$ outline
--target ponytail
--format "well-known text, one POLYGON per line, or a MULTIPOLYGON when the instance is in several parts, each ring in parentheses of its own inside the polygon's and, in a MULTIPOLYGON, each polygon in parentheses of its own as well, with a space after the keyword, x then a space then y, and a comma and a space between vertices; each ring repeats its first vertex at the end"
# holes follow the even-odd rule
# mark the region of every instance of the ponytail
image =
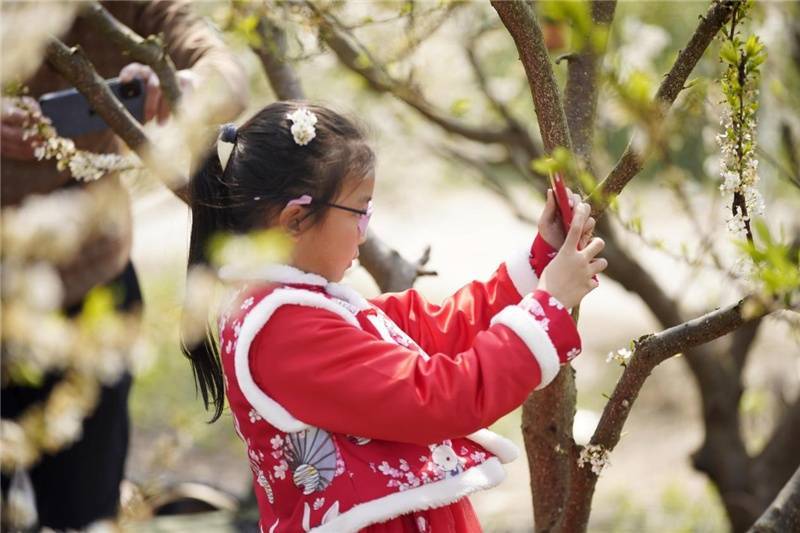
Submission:
MULTIPOLYGON (((192 268, 210 265, 208 254, 208 246, 211 239, 215 234, 226 229, 225 188, 222 169, 215 145, 197 172, 193 175, 189 184, 189 192, 191 215, 191 229, 187 270, 187 281, 189 272, 192 268)), ((202 398, 206 409, 213 405, 213 414, 210 423, 215 421, 221 416, 224 405, 224 382, 218 346, 211 326, 206 318, 205 330, 201 341, 186 338, 185 332, 181 332, 181 345, 183 353, 191 362, 196 388, 202 398)), ((208 308, 205 312, 202 316, 208 317, 208 308)))

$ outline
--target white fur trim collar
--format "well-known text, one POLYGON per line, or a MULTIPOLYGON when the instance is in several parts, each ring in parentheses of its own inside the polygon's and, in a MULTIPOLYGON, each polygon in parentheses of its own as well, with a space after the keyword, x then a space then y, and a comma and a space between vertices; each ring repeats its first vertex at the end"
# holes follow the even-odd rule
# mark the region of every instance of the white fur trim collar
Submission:
POLYGON ((357 318, 343 307, 321 294, 307 290, 292 288, 281 288, 275 290, 256 304, 243 319, 234 354, 234 365, 235 373, 240 389, 247 400, 260 415, 280 430, 288 433, 302 431, 310 426, 295 418, 282 406, 261 390, 255 382, 251 372, 249 361, 249 353, 252 342, 277 309, 282 305, 293 304, 324 309, 339 315, 353 326, 361 328, 357 318))
POLYGON ((231 266, 223 266, 218 273, 221 280, 230 282, 237 281, 267 281, 285 284, 302 284, 323 287, 327 293, 336 298, 346 301, 361 311, 371 307, 365 298, 354 289, 344 284, 332 282, 320 275, 303 271, 290 265, 282 264, 272 264, 256 269, 244 270, 231 266))

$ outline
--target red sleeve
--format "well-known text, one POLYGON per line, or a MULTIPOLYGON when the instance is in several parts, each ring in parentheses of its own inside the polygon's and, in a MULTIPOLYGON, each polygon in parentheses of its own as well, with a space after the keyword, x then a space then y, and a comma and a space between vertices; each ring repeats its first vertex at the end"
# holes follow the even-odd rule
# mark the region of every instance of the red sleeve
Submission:
POLYGON ((518 303, 523 297, 517 291, 503 263, 486 282, 473 281, 461 288, 438 305, 430 302, 415 289, 392 293, 385 293, 369 301, 383 311, 404 331, 428 353, 440 352, 454 354, 469 348, 478 333, 487 329, 491 318, 507 306, 518 303))
POLYGON ((279 308, 256 337, 250 349, 250 367, 257 385, 299 420, 331 431, 373 438, 426 444, 442 439, 467 435, 489 425, 521 404, 533 389, 544 386, 554 378, 561 360, 580 346, 580 338, 566 310, 547 306, 548 293, 538 290, 536 296, 551 323, 543 327, 542 318, 522 306, 510 306, 497 316, 497 322, 476 335, 470 347, 452 357, 434 352, 428 360, 412 350, 380 339, 346 322, 339 316, 323 309, 288 305, 279 308))
POLYGON ((551 246, 538 232, 530 249, 530 264, 534 271, 537 278, 540 278, 545 268, 555 256, 559 250, 551 246))
POLYGON ((402 329, 427 352, 457 353, 468 348, 477 334, 487 328, 491 319, 505 307, 517 303, 527 294, 535 290, 540 274, 557 252, 538 233, 529 251, 513 256, 503 263, 486 282, 473 281, 446 298, 441 305, 430 303, 415 289, 392 293, 385 293, 369 301, 381 309, 402 329))

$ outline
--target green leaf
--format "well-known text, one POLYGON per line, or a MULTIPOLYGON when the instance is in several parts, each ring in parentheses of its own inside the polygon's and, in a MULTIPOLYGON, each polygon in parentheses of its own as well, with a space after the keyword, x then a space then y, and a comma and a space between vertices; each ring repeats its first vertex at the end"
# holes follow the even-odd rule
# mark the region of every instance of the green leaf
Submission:
POLYGON ((733 43, 729 39, 723 43, 720 52, 720 56, 722 60, 732 65, 738 65, 738 60, 739 60, 737 51, 733 43))
POLYGON ((764 49, 764 45, 761 43, 756 35, 751 35, 747 40, 744 47, 744 53, 749 57, 755 57, 764 49))
POLYGON ((553 158, 545 156, 531 161, 531 169, 539 174, 548 175, 555 172, 559 171, 558 164, 553 158))

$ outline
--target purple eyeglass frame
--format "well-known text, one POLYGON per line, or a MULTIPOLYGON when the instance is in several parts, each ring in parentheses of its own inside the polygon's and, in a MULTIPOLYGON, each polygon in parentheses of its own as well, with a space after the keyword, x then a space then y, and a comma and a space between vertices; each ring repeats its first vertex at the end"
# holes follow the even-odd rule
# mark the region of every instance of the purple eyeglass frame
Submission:
MULTIPOLYGON (((323 205, 340 209, 356 213, 360 215, 358 220, 357 227, 361 237, 365 236, 370 219, 373 212, 373 204, 371 199, 368 203, 366 210, 360 210, 353 208, 332 203, 323 202, 323 205)), ((291 200, 287 203, 287 207, 294 205, 307 206, 314 202, 313 198, 307 194, 291 200)))

